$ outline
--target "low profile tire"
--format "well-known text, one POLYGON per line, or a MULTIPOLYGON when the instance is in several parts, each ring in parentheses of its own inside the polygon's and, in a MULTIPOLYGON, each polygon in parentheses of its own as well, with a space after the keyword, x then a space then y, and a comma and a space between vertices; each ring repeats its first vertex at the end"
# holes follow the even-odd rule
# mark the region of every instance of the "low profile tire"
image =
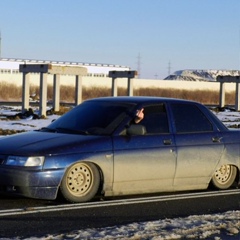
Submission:
POLYGON ((89 201, 94 198, 97 193, 99 189, 100 183, 100 173, 96 165, 92 163, 88 162, 78 162, 68 168, 63 178, 61 183, 60 188, 61 193, 66 200, 72 202, 78 203, 81 202, 85 202, 89 201))
POLYGON ((233 165, 229 165, 225 164, 227 165, 223 165, 218 169, 216 170, 212 178, 211 182, 214 187, 218 189, 227 189, 231 187, 235 181, 237 175, 237 171, 236 167, 232 166, 233 165))

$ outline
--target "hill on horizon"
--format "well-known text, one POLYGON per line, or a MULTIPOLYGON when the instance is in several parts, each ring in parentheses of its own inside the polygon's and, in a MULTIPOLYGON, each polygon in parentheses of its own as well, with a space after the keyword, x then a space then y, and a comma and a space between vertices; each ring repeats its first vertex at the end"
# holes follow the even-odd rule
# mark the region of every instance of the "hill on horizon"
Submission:
POLYGON ((217 76, 221 75, 222 76, 238 76, 240 75, 240 71, 238 70, 181 70, 177 71, 165 78, 164 80, 173 80, 192 81, 217 81, 217 76))

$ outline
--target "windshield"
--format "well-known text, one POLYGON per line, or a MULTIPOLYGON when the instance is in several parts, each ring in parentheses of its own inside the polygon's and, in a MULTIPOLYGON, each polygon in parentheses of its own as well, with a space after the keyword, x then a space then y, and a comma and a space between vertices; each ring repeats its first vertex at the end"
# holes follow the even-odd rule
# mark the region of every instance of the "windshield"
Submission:
POLYGON ((48 127, 41 130, 42 131, 62 132, 80 134, 87 134, 108 135, 113 133, 116 128, 123 120, 127 115, 131 113, 135 105, 131 103, 112 102, 96 101, 86 101, 70 111, 49 125, 48 127))

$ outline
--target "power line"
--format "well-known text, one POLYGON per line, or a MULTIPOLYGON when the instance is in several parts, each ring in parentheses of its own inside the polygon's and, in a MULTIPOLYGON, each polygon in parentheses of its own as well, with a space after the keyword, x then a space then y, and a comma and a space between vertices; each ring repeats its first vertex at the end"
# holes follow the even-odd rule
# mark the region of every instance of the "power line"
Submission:
POLYGON ((138 78, 140 78, 141 74, 141 59, 140 52, 137 57, 137 66, 138 78))

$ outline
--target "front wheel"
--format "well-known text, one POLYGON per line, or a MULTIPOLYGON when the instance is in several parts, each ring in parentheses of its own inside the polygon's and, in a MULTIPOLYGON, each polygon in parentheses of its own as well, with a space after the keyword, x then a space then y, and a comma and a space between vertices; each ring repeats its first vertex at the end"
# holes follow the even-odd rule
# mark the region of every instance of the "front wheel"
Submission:
POLYGON ((96 165, 92 163, 88 162, 79 162, 72 165, 72 166, 68 168, 64 176, 60 185, 60 190, 64 198, 69 201, 78 203, 81 202, 86 202, 91 200, 97 194, 100 184, 100 174, 98 169, 96 165))
POLYGON ((227 189, 231 187, 235 181, 237 175, 237 171, 236 167, 232 166, 233 165, 229 165, 225 164, 227 165, 223 165, 218 169, 216 170, 212 178, 211 182, 215 188, 222 189, 227 189))

